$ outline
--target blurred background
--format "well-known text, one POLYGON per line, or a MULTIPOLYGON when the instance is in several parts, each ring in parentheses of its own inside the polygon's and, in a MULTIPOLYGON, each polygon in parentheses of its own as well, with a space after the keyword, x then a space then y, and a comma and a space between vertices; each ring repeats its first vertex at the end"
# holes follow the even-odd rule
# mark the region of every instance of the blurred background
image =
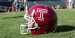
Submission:
MULTIPOLYGON (((47 5, 53 8, 53 9, 69 9, 69 6, 68 5, 69 5, 68 0, 28 0, 28 8, 31 8, 33 6, 37 4, 44 4, 47 5)), ((24 0, 18 0, 19 3, 18 3, 18 6, 16 6, 15 0, 0 0, 0 12, 15 12, 15 11, 18 12, 18 11, 24 11, 24 8, 25 6, 24 6, 24 0), (16 11, 17 10, 17 11, 16 11)), ((75 1, 73 0, 72 4, 71 5, 72 8, 75 8, 75 1)))

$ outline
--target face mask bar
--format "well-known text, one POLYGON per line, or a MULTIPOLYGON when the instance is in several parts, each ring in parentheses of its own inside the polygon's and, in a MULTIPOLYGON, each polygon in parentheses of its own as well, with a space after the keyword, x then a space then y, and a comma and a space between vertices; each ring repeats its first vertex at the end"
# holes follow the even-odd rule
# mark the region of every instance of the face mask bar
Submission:
POLYGON ((21 34, 27 34, 28 33, 28 29, 25 28, 28 27, 24 24, 21 24, 20 26, 20 30, 21 34))
POLYGON ((28 13, 24 15, 24 19, 25 19, 29 22, 22 24, 21 23, 20 30, 21 34, 27 34, 29 30, 34 29, 35 29, 39 26, 38 25, 34 19, 33 17, 34 15, 35 10, 33 8, 32 14, 30 16, 28 13), (34 24, 34 28, 33 26, 34 24))

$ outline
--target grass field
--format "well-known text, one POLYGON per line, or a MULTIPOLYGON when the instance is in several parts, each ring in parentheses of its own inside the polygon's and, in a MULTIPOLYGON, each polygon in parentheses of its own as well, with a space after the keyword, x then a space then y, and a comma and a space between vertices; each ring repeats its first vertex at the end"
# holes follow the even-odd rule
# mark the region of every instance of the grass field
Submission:
POLYGON ((56 10, 55 10, 57 14, 58 18, 58 20, 57 29, 55 33, 53 33, 45 34, 37 36, 32 36, 31 34, 25 35, 23 35, 21 34, 19 28, 20 30, 19 26, 20 28, 21 22, 22 24, 24 20, 23 17, 25 13, 24 12, 20 12, 16 13, 17 12, 4 13, 0 13, 0 38, 75 38, 75 9, 59 9, 61 10, 58 9, 56 10))

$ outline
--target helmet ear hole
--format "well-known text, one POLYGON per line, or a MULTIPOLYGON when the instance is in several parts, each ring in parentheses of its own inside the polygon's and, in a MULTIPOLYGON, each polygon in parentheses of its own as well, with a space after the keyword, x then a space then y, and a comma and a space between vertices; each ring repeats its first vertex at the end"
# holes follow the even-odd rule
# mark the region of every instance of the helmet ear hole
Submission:
POLYGON ((35 17, 35 14, 32 16, 35 17))

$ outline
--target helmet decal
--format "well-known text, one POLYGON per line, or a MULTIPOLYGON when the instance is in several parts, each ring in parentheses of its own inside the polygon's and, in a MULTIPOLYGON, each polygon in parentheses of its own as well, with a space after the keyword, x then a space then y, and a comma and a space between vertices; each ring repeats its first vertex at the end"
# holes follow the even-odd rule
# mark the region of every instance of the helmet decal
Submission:
POLYGON ((43 17, 45 12, 46 14, 48 11, 49 10, 45 9, 38 8, 37 11, 38 12, 40 13, 40 17, 38 17, 38 20, 43 21, 44 21, 44 17, 43 17))

